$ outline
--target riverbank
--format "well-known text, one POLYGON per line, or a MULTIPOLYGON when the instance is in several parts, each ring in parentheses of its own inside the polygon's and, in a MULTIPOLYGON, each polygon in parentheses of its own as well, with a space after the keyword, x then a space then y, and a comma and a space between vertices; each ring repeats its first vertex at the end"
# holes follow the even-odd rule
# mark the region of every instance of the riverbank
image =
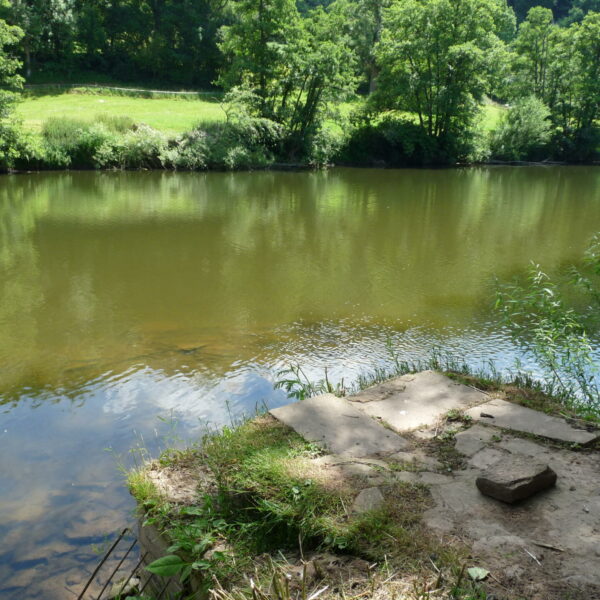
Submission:
MULTIPOLYGON (((202 597, 210 591, 216 598, 393 598, 540 598, 589 597, 600 589, 593 565, 600 512, 594 504, 593 482, 598 460, 598 433, 582 421, 555 419, 561 429, 548 429, 549 417, 526 406, 564 415, 564 407, 535 389, 495 383, 450 372, 451 378, 430 371, 407 375, 379 384, 345 400, 330 395, 278 409, 237 426, 206 436, 198 447, 164 453, 160 459, 129 475, 129 486, 145 518, 141 539, 161 539, 163 553, 169 557, 152 561, 150 571, 183 582, 183 588, 202 597), (479 494, 473 479, 489 466, 523 456, 548 462, 558 473, 557 487, 513 506, 479 494), (507 402, 517 410, 529 410, 533 419, 528 430, 519 423, 481 421, 479 405, 494 413, 494 403, 507 402), (366 415, 383 417, 385 428, 366 415), (406 410, 399 411, 391 405, 401 401, 406 410)), ((156 545, 149 555, 158 559, 156 545)))
POLYGON ((506 107, 488 100, 481 105, 478 116, 467 131, 441 139, 429 136, 418 123, 414 114, 393 112, 368 120, 363 115, 364 99, 337 104, 334 112, 317 127, 299 136, 288 131, 278 122, 250 115, 246 110, 217 93, 191 97, 152 97, 137 89, 134 95, 108 89, 75 88, 66 93, 60 88, 53 94, 30 95, 17 107, 16 116, 20 120, 6 130, 4 157, 0 166, 7 171, 74 170, 82 169, 113 170, 158 169, 184 171, 228 170, 253 170, 269 168, 312 168, 332 165, 376 167, 417 167, 480 164, 522 164, 529 160, 550 164, 590 161, 589 153, 584 156, 557 155, 553 144, 533 146, 527 150, 513 148, 509 151, 498 135, 507 114, 506 107))

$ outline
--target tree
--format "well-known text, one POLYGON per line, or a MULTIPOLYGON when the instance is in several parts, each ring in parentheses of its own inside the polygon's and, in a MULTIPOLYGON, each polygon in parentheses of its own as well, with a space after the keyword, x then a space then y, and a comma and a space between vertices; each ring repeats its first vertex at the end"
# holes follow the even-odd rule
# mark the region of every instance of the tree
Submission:
POLYGON ((350 44, 357 57, 358 74, 363 78, 367 85, 369 92, 373 92, 377 84, 378 69, 375 48, 380 40, 383 27, 383 14, 385 9, 389 7, 391 0, 338 0, 331 6, 331 10, 343 16, 342 25, 347 33, 350 44))
POLYGON ((335 100, 343 99, 354 87, 354 60, 344 33, 341 14, 318 8, 313 10, 303 19, 292 0, 238 0, 234 8, 237 19, 234 24, 223 28, 221 48, 228 59, 228 65, 219 80, 228 90, 241 85, 245 90, 245 97, 258 99, 247 106, 261 118, 269 119, 283 126, 288 142, 288 149, 292 154, 301 150, 308 138, 319 130, 327 108, 335 100))
POLYGON ((21 43, 26 75, 30 76, 33 70, 34 63, 43 64, 47 66, 52 63, 68 69, 71 65, 75 39, 75 23, 74 0, 12 0, 1 7, 0 16, 11 24, 19 27, 23 32, 21 43))
POLYGON ((9 49, 19 42, 23 35, 22 30, 15 26, 8 25, 4 20, 0 20, 0 165, 4 169, 11 165, 14 160, 18 155, 18 132, 9 119, 15 102, 18 98, 18 94, 22 86, 23 79, 16 73, 22 64, 9 53, 9 49))
POLYGON ((222 28, 220 49, 230 62, 218 80, 226 89, 242 83, 255 91, 260 100, 260 113, 265 117, 272 116, 269 106, 274 96, 287 62, 291 59, 288 42, 297 41, 302 35, 300 17, 293 0, 237 0, 234 5, 235 20, 233 24, 222 28))
POLYGON ((518 98, 533 94, 548 106, 552 122, 556 126, 555 146, 557 155, 572 160, 588 160, 595 154, 599 136, 597 120, 600 116, 600 13, 589 12, 581 23, 575 23, 565 29, 552 23, 550 10, 539 8, 530 9, 527 20, 522 24, 514 45, 517 57, 513 64, 514 72, 513 97, 518 98))
POLYGON ((586 15, 578 29, 578 34, 575 39, 575 46, 577 70, 578 76, 576 86, 577 107, 576 128, 581 129, 591 128, 600 116, 600 12, 591 12, 586 15))
POLYGON ((513 66, 516 74, 515 83, 516 94, 521 93, 525 90, 545 100, 547 99, 548 85, 548 74, 550 67, 552 51, 557 36, 556 32, 557 27, 553 22, 553 15, 550 9, 537 6, 530 9, 525 20, 521 25, 514 43, 514 46, 517 56, 513 66))
POLYGON ((4 121, 9 116, 13 106, 18 97, 18 93, 22 86, 23 78, 16 73, 22 64, 17 59, 8 54, 8 49, 18 43, 23 36, 22 30, 15 26, 8 25, 4 20, 0 20, 0 120, 4 121))
POLYGON ((487 89, 492 68, 490 58, 502 42, 498 34, 514 27, 514 17, 504 2, 493 0, 396 0, 384 14, 384 28, 377 52, 381 73, 374 104, 378 110, 397 110, 415 113, 421 127, 429 136, 440 140, 447 139, 467 129, 471 125, 479 103, 487 89))

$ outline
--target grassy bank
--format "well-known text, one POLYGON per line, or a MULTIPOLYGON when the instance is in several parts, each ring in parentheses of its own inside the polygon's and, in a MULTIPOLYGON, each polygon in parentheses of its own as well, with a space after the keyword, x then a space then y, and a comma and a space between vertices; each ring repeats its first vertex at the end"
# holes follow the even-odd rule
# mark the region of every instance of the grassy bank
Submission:
MULTIPOLYGON (((434 147, 424 138, 412 115, 401 113, 387 118, 383 126, 370 127, 366 145, 360 135, 351 135, 360 127, 352 122, 352 115, 362 107, 362 100, 340 104, 323 122, 323 127, 300 140, 287 134, 279 123, 241 114, 237 105, 224 104, 222 95, 215 93, 168 96, 148 90, 46 87, 27 91, 15 110, 19 126, 9 130, 7 138, 8 150, 4 155, 5 168, 21 170, 70 169, 162 169, 187 170, 264 168, 277 163, 311 166, 342 164, 405 166, 452 163, 451 150, 434 147)), ((492 131, 504 108, 488 102, 483 108, 478 126, 482 132, 492 131)))
MULTIPOLYGON (((199 445, 182 451, 168 450, 155 462, 129 474, 128 484, 147 523, 157 528, 166 539, 168 555, 149 566, 152 572, 181 579, 192 597, 202 597, 208 593, 221 600, 283 600, 383 598, 484 600, 498 597, 494 579, 478 581, 478 559, 462 541, 450 535, 435 534, 423 524, 423 513, 434 504, 427 485, 409 480, 414 471, 434 469, 411 462, 355 461, 357 468, 338 468, 325 453, 270 416, 264 415, 204 437, 199 445), (378 484, 384 492, 383 504, 359 514, 352 509, 358 491, 375 484, 373 478, 386 474, 378 484)), ((515 403, 576 420, 579 414, 559 397, 551 397, 543 385, 522 377, 508 383, 495 374, 476 375, 458 365, 446 363, 445 374, 457 381, 515 403)), ((425 441, 408 435, 427 464, 436 463, 438 472, 446 474, 464 468, 464 458, 454 448, 455 434, 471 425, 469 420, 453 410, 435 427, 435 436, 425 441)), ((287 376, 285 387, 297 397, 328 391, 343 391, 327 381, 308 384, 287 376)), ((439 359, 425 365, 397 364, 393 372, 377 372, 359 381, 356 389, 367 387, 388 377, 427 366, 441 368, 439 359)))
POLYGON ((159 574, 179 577, 188 583, 187 592, 199 598, 211 590, 225 598, 261 597, 282 600, 311 598, 320 589, 324 598, 356 598, 378 594, 394 597, 400 589, 404 598, 415 600, 427 597, 430 590, 442 590, 451 597, 474 600, 487 597, 480 585, 469 580, 464 571, 469 551, 458 542, 441 540, 426 530, 421 521, 422 512, 431 506, 429 492, 424 485, 398 481, 386 487, 384 503, 375 510, 356 515, 351 512, 352 500, 361 484, 362 475, 332 477, 322 464, 322 452, 271 417, 261 416, 236 427, 206 437, 199 447, 180 452, 167 452, 148 470, 137 471, 129 476, 130 489, 145 514, 146 522, 158 528, 171 544, 169 559, 156 561, 150 569, 159 574), (201 473, 197 497, 181 504, 170 501, 170 490, 164 474, 201 473), (158 485, 155 473, 162 473, 158 485))
POLYGON ((4 134, 4 146, 0 148, 0 164, 5 170, 116 169, 220 170, 260 169, 279 164, 316 167, 333 164, 354 166, 413 167, 484 163, 491 159, 541 158, 551 156, 551 148, 533 150, 508 156, 504 143, 522 130, 519 120, 506 126, 504 118, 507 112, 504 106, 488 101, 483 105, 475 122, 468 131, 441 139, 428 136, 413 114, 391 111, 365 122, 359 118, 364 100, 342 103, 322 118, 320 126, 302 136, 286 130, 284 124, 251 115, 235 101, 226 104, 221 94, 213 93, 165 97, 153 91, 99 88, 46 89, 27 93, 16 109, 17 124, 7 127, 4 134))

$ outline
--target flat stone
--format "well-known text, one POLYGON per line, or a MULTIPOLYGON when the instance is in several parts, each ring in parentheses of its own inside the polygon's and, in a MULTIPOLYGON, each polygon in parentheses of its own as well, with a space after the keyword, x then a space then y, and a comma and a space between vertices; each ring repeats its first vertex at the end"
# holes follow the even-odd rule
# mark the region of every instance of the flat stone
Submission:
POLYGON ((401 471, 393 473, 393 478, 396 482, 413 484, 422 483, 419 473, 408 471, 401 471))
POLYGON ((527 498, 539 492, 555 485, 557 477, 555 472, 545 463, 534 461, 531 457, 511 455, 510 457, 499 461, 491 466, 476 479, 476 485, 481 493, 510 504, 527 498))
POLYGON ((506 457, 508 457, 508 453, 490 447, 486 447, 481 450, 471 457, 468 462, 469 465, 477 469, 483 470, 500 461, 506 457))
POLYGON ((551 453, 547 448, 530 440, 519 438, 510 437, 507 439, 503 439, 497 446, 513 454, 527 455, 533 457, 542 462, 547 460, 550 457, 551 453))
POLYGON ((326 394, 270 410, 273 416, 293 429, 307 440, 320 445, 327 450, 339 455, 359 457, 400 451, 409 445, 408 441, 378 423, 361 411, 356 408, 355 404, 331 394, 326 394))
POLYGON ((460 453, 466 456, 471 457, 486 446, 497 432, 497 431, 477 424, 464 431, 460 432, 455 435, 455 449, 460 453))
POLYGON ((421 483, 428 485, 443 485, 449 483, 453 481, 452 477, 445 475, 437 473, 431 472, 420 472, 419 475, 419 479, 421 483))
POLYGON ((384 504, 384 497, 381 491, 378 487, 372 487, 363 490, 359 493, 354 502, 352 507, 352 511, 358 513, 362 513, 375 510, 384 504))
POLYGON ((455 382, 442 374, 432 371, 424 371, 416 374, 402 376, 367 389, 348 399, 358 405, 360 409, 371 416, 382 420, 397 431, 408 431, 423 426, 433 426, 441 416, 451 410, 463 410, 484 401, 489 397, 474 389, 455 382))
POLYGON ((486 403, 472 408, 465 413, 475 420, 499 427, 521 432, 528 433, 563 442, 587 445, 600 437, 600 431, 593 432, 574 428, 563 419, 545 414, 528 408, 499 399, 494 399, 486 403))

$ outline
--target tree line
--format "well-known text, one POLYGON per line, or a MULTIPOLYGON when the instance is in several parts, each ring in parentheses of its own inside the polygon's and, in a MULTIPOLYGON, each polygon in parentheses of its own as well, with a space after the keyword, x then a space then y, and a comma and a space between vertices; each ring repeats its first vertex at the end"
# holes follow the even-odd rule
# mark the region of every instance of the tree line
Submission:
MULTIPOLYGON (((236 22, 239 14, 237 0, 8 0, 0 4, 0 18, 23 29, 23 37, 16 54, 23 63, 25 76, 32 81, 74 80, 90 74, 97 79, 105 77, 122 81, 205 87, 212 85, 225 62, 219 46, 221 28, 236 22)), ((361 67, 367 74, 373 66, 369 61, 369 50, 377 41, 383 12, 388 2, 384 0, 352 0, 352 11, 360 18, 352 24, 352 35, 360 49, 361 67)), ((600 0, 508 0, 519 23, 525 19, 529 9, 539 5, 552 11, 554 20, 562 25, 580 22, 589 11, 600 12, 600 0)), ((338 0, 298 0, 296 6, 300 14, 307 15, 316 7, 343 4, 338 0)))
MULTIPOLYGON (((261 147, 265 158, 326 162, 333 157, 345 163, 428 164, 462 161, 554 159, 576 161, 594 160, 599 146, 600 90, 600 12, 593 11, 595 0, 555 0, 552 6, 530 6, 520 23, 517 15, 527 7, 526 1, 507 4, 505 0, 335 0, 328 4, 287 0, 141 0, 17 0, 1 3, 0 43, 4 49, 0 69, 6 87, 15 88, 33 69, 88 65, 116 75, 131 72, 137 77, 167 77, 178 83, 206 81, 225 89, 229 130, 218 134, 244 146, 261 147), (499 124, 489 131, 480 123, 482 102, 491 100, 509 106, 499 124), (339 115, 339 105, 359 93, 367 98, 349 115, 339 115), (343 135, 329 124, 343 122, 343 135)), ((190 134, 177 142, 190 153, 195 143, 206 145, 210 135, 190 134)), ((5 89, 2 103, 6 111, 16 96, 5 89)), ((5 126, 4 147, 12 146, 5 126)))

